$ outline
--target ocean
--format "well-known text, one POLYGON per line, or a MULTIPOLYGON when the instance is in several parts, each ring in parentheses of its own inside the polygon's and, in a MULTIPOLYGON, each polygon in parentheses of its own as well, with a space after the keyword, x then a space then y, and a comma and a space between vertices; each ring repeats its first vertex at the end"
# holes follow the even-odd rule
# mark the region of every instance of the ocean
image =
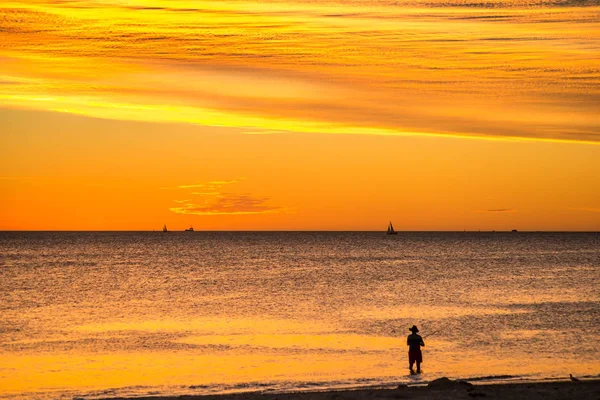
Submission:
POLYGON ((1 232, 0 237, 0 397, 57 398, 306 390, 371 386, 392 387, 400 383, 423 384, 441 376, 478 382, 538 380, 600 376, 600 233, 467 232, 401 232, 394 236, 379 232, 1 232), (406 337, 415 323, 425 339, 423 373, 412 377, 408 372, 406 337))

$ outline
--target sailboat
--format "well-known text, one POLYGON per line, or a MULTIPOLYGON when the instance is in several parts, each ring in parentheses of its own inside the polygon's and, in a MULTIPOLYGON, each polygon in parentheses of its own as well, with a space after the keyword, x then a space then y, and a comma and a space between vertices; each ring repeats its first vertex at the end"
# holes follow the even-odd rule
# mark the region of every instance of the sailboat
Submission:
POLYGON ((162 230, 164 232, 168 232, 166 225, 165 223, 162 230))
POLYGON ((394 230, 391 220, 390 222, 387 229, 387 234, 390 235, 394 235, 398 233, 394 230))

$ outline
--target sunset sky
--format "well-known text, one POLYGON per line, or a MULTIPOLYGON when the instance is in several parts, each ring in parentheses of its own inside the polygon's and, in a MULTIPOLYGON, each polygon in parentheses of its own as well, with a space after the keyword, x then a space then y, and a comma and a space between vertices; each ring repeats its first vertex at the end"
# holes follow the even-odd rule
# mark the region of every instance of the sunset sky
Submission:
POLYGON ((160 230, 164 224, 176 231, 193 225, 196 230, 384 230, 391 219, 398 230, 600 230, 600 4, 596 1, 581 1, 353 0, 210 1, 198 0, 9 0, 0 2, 0 230, 160 230))

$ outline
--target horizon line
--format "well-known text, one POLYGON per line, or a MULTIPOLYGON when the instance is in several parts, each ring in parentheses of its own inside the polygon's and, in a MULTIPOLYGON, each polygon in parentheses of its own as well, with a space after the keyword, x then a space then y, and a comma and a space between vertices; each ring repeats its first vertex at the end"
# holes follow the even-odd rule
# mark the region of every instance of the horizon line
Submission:
MULTIPOLYGON (((600 230, 595 231, 585 230, 498 230, 395 230, 399 233, 436 233, 440 232, 451 233, 600 233, 600 230)), ((249 233, 257 232, 258 233, 270 232, 293 233, 298 232, 315 233, 319 232, 328 233, 328 232, 335 233, 353 232, 360 233, 386 233, 386 230, 195 230, 187 234, 200 233, 228 233, 232 232, 249 233)), ((185 233, 185 230, 171 230, 164 232, 160 229, 152 230, 62 230, 43 229, 35 230, 4 229, 0 229, 0 232, 83 232, 81 233, 90 232, 120 232, 176 233, 178 232, 185 233)))

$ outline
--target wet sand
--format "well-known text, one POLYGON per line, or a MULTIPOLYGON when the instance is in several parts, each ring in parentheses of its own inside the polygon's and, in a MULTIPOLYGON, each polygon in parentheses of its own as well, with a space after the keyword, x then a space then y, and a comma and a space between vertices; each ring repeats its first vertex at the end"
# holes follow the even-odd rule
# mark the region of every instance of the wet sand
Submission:
POLYGON ((140 397, 136 399, 157 400, 161 399, 166 400, 222 400, 226 399, 239 400, 359 400, 388 399, 407 399, 422 400, 463 399, 486 398, 501 400, 516 400, 520 399, 539 400, 565 400, 569 399, 600 400, 600 380, 592 380, 577 382, 551 382, 507 384, 491 384, 473 385, 463 382, 442 380, 438 383, 432 382, 428 387, 413 387, 401 386, 396 389, 370 389, 317 392, 276 393, 245 393, 225 395, 146 397, 140 397))

